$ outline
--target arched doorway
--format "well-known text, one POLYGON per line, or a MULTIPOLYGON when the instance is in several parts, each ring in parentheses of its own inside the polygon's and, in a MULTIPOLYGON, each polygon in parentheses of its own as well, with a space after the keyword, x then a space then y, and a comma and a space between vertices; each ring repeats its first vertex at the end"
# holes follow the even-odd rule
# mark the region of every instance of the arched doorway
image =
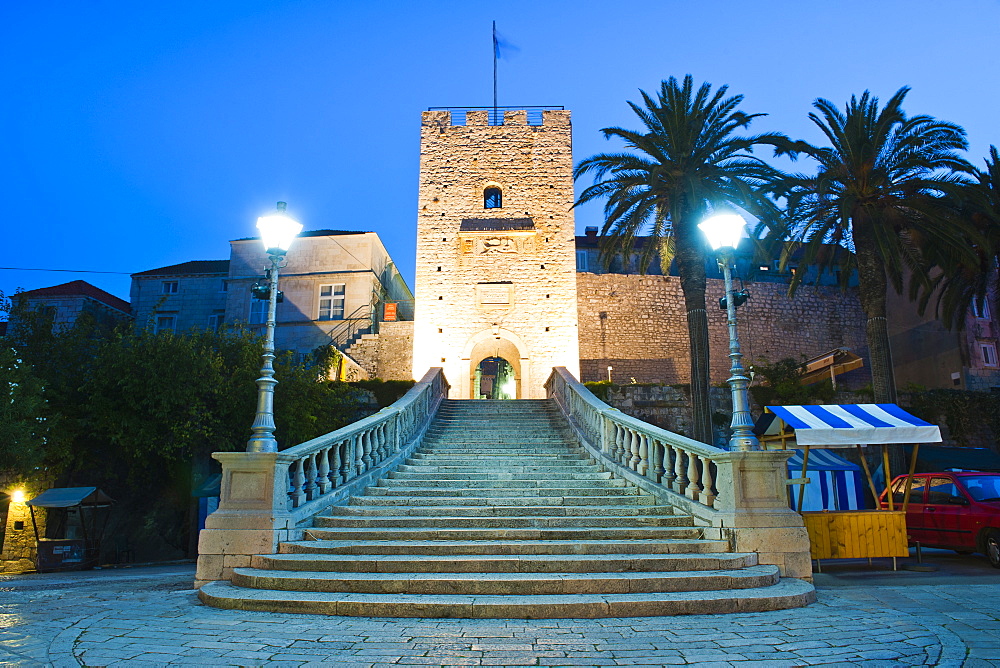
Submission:
POLYGON ((494 379, 490 379, 484 384, 482 380, 484 371, 489 375, 495 374, 501 379, 497 389, 511 399, 524 398, 525 376, 528 361, 523 344, 513 333, 498 327, 496 330, 487 330, 471 337, 461 358, 466 370, 459 380, 457 391, 451 397, 456 398, 478 399, 485 395, 488 399, 493 393, 494 379), (486 370, 481 364, 487 360, 486 370), (488 360, 499 360, 494 363, 488 360), (487 392, 483 392, 484 386, 487 392))
POLYGON ((508 400, 517 398, 517 380, 513 366, 505 359, 501 357, 486 357, 476 367, 473 383, 473 396, 479 399, 508 400))

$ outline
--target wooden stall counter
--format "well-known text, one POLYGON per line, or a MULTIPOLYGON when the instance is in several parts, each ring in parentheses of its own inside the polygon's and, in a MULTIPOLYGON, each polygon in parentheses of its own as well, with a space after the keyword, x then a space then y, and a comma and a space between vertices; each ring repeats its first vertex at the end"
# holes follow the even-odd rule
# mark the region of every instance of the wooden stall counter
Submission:
POLYGON ((851 510, 847 511, 823 511, 803 512, 802 516, 811 542, 811 558, 818 559, 905 557, 909 555, 904 511, 870 510, 851 510))

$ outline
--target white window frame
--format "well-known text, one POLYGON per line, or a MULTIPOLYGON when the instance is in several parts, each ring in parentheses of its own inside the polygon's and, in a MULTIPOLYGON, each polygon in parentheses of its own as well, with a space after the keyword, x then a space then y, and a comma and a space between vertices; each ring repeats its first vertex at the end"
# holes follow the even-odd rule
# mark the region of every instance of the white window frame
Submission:
POLYGON ((266 324, 268 314, 269 300, 262 300, 256 299, 251 296, 247 323, 254 325, 259 324, 266 324))
POLYGON ((317 306, 317 320, 344 320, 346 313, 345 309, 346 301, 346 284, 342 283, 337 283, 333 284, 324 284, 319 286, 319 294, 317 306))
POLYGON ((1000 366, 1000 364, 998 364, 997 351, 995 344, 987 342, 979 342, 980 358, 984 366, 994 368, 1000 366))
POLYGON ((179 291, 179 281, 162 281, 162 294, 177 294, 179 291))
POLYGON ((158 334, 164 331, 176 332, 177 322, 177 314, 167 314, 159 313, 154 315, 154 333, 158 334))
POLYGON ((224 322, 224 313, 217 313, 211 314, 208 318, 208 326, 211 331, 218 331, 221 329, 224 322))
POLYGON ((971 308, 973 316, 977 319, 985 320, 990 318, 990 312, 988 302, 985 300, 980 303, 979 301, 974 299, 971 308))
POLYGON ((587 250, 576 250, 576 270, 579 272, 589 272, 589 255, 587 250))

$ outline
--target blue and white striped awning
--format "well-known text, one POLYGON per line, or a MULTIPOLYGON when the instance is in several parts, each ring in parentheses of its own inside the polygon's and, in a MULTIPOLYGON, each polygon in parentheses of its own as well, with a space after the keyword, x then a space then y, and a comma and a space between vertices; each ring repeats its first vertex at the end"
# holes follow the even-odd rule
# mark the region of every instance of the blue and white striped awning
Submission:
POLYGON ((809 445, 834 447, 858 444, 917 443, 941 442, 940 427, 926 422, 906 412, 894 404, 858 404, 850 405, 770 406, 766 407, 795 431, 795 440, 798 446, 809 445))

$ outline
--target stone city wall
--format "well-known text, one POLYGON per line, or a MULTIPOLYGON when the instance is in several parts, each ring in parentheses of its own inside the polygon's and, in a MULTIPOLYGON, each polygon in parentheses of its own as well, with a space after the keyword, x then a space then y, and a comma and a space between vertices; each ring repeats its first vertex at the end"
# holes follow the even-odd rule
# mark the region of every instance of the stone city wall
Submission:
MULTIPOLYGON (((686 318, 679 278, 672 276, 653 276, 577 273, 577 283, 582 381, 608 380, 607 366, 612 366, 612 380, 619 384, 638 383, 684 384, 690 381, 690 362, 686 318)), ((843 292, 837 287, 801 286, 794 297, 787 296, 787 284, 758 282, 745 284, 752 297, 736 314, 742 349, 746 361, 764 358, 772 363, 785 358, 806 359, 842 346, 867 359, 863 314, 854 289, 843 292)), ((728 337, 725 312, 717 307, 724 290, 721 280, 709 278, 707 296, 711 358, 711 383, 723 384, 729 376, 728 337)), ((850 384, 867 383, 867 373, 852 372, 850 379, 837 378, 850 384)))

